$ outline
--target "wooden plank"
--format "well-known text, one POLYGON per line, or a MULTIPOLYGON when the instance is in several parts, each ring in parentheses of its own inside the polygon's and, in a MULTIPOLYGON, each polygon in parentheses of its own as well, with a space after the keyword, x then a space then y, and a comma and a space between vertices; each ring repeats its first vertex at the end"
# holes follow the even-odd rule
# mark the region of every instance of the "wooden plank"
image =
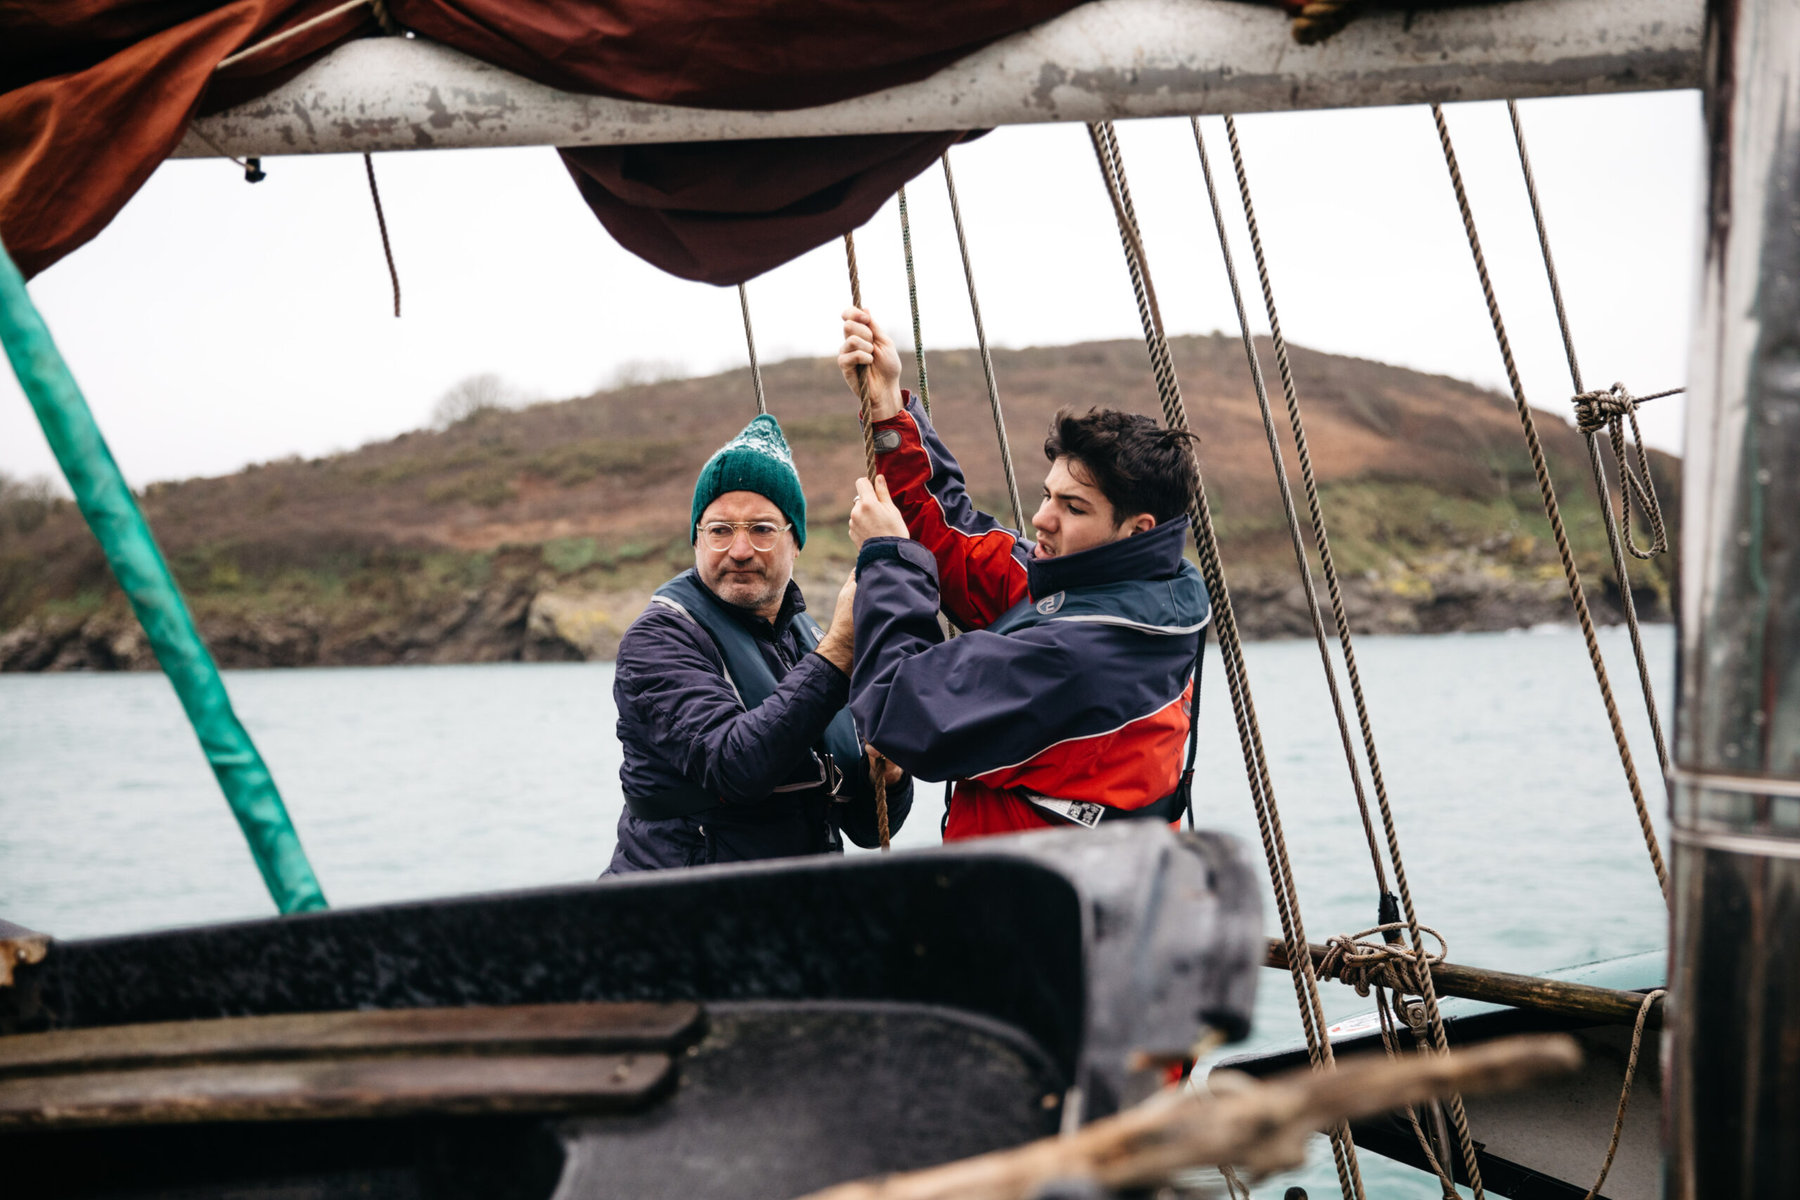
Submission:
POLYGON ((672 1059, 661 1053, 559 1055, 555 1057, 466 1055, 431 1058, 364 1058, 222 1064, 88 1072, 0 1080, 0 1130, 115 1125, 398 1117, 427 1114, 472 1114, 630 1110, 652 1100, 672 1078, 672 1059))
POLYGON ((700 1005, 687 1002, 666 1003, 585 1003, 308 1013, 120 1026, 0 1037, 0 1080, 42 1074, 228 1062, 384 1056, 564 1054, 673 1049, 698 1039, 704 1025, 700 1005))
MULTIPOLYGON (((1438 994, 1617 1024, 1633 1024, 1644 999, 1642 993, 1440 962, 1432 967, 1432 977, 1438 994)), ((1283 942, 1273 939, 1268 940, 1264 966, 1287 970, 1288 960, 1283 942)), ((1646 1023, 1648 1028, 1662 1028, 1663 1005, 1660 1001, 1654 1005, 1646 1023)), ((1324 958, 1325 946, 1310 943, 1308 949, 1316 966, 1324 958)))

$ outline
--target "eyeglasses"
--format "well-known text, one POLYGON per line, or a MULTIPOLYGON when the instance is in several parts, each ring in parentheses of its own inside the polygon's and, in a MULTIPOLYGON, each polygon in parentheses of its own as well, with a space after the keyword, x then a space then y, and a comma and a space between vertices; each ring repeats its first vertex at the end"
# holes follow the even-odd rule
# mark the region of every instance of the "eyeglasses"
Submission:
POLYGON ((760 553, 772 550, 781 534, 792 529, 792 523, 777 525, 768 521, 748 522, 727 522, 719 521, 705 524, 699 528, 709 549, 716 551, 727 551, 734 543, 737 529, 746 530, 751 547, 760 553))

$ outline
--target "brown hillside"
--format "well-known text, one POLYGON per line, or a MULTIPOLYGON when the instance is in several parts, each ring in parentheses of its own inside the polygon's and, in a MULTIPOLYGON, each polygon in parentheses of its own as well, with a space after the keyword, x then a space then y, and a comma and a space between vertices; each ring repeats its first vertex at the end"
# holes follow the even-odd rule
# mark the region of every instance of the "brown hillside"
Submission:
MULTIPOLYGON (((665 576, 687 556, 686 525, 694 472, 754 411, 746 372, 639 386, 521 410, 480 414, 443 432, 415 432, 331 458, 266 463, 226 477, 151 485, 144 509, 206 623, 302 609, 332 627, 337 599, 354 598, 364 621, 384 603, 395 628, 420 621, 435 592, 491 589, 496 570, 514 581, 508 612, 554 586, 626 593, 665 576)), ((1295 348, 1292 358, 1341 566, 1416 609, 1449 556, 1464 555, 1455 570, 1498 570, 1517 583, 1541 584, 1554 563, 1512 402, 1471 385, 1385 365, 1295 348)), ((1293 565, 1258 411, 1239 341, 1218 336, 1176 339, 1173 348, 1233 578, 1274 595, 1291 586, 1293 565)), ((1112 405, 1155 414, 1158 408, 1141 343, 1120 341, 996 352, 995 364, 1028 516, 1042 476, 1041 436, 1060 406, 1112 405)), ((818 578, 849 558, 841 527, 862 457, 853 401, 830 359, 802 359, 765 367, 766 394, 793 447, 812 508, 806 574, 818 578)), ((0 533, 0 634, 27 621, 61 628, 118 605, 80 519, 65 505, 27 535, 0 533)), ((934 417, 985 508, 1004 513, 1005 494, 978 354, 958 349, 929 357, 934 417)), ((1580 437, 1563 419, 1540 413, 1538 421, 1586 569, 1600 571, 1604 546, 1580 437)), ((1371 613, 1373 628, 1511 624, 1504 613, 1408 622, 1371 613)), ((294 661, 359 661, 357 653, 302 650, 294 661)), ((1659 455, 1658 474, 1673 512, 1672 460, 1659 455)), ((1295 632, 1285 617, 1262 632, 1295 632)), ((475 658, 510 655, 466 648, 475 658)), ((1663 589, 1656 571, 1639 581, 1663 589)), ((1545 619, 1521 606, 1518 620, 1545 619)))

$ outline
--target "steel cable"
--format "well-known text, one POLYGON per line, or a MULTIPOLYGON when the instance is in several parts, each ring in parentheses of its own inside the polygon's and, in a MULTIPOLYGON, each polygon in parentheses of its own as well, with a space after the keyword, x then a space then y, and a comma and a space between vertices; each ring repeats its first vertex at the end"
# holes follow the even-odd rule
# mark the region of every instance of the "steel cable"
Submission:
MULTIPOLYGON (((1333 1061, 1311 956, 1307 951, 1291 863, 1274 797, 1260 728, 1249 687, 1240 638, 1219 555, 1217 538, 1196 454, 1196 489, 1189 508, 1200 566, 1211 596, 1214 619, 1253 804, 1271 877, 1310 1061, 1321 1070, 1333 1061)), ((1123 166, 1111 123, 1090 123, 1089 131, 1119 229, 1165 421, 1170 428, 1187 431, 1189 427, 1123 166)), ((1365 1195, 1354 1149, 1346 1128, 1342 1124, 1329 1131, 1342 1195, 1358 1200, 1365 1195)))
POLYGON ((1497 301, 1449 131, 1440 105, 1432 104, 1431 110, 1492 326, 1518 412, 1547 517, 1555 538, 1558 552, 1645 843, 1666 902, 1669 888, 1666 869, 1598 642, 1579 573, 1565 529, 1541 441, 1535 427, 1497 301))
POLYGON ((1625 555, 1647 560, 1667 550, 1667 537, 1635 411, 1638 404, 1682 389, 1640 399, 1624 396, 1622 405, 1606 406, 1604 400, 1624 391, 1621 385, 1592 399, 1584 388, 1567 311, 1554 260, 1517 105, 1509 100, 1507 105, 1548 282, 1552 294, 1573 387, 1578 418, 1604 523, 1643 696, 1661 768, 1666 781, 1671 765, 1649 671, 1625 555), (1614 519, 1611 496, 1595 436, 1601 426, 1610 427, 1610 438, 1620 479, 1623 534, 1614 519), (1634 491, 1652 528, 1652 545, 1649 551, 1640 551, 1631 537, 1631 505, 1634 491), (1622 426, 1620 408, 1630 421, 1638 452, 1642 482, 1631 472, 1622 426), (1590 417, 1584 406, 1595 410, 1590 417))
POLYGON ((758 414, 764 414, 768 412, 761 373, 754 338, 750 309, 748 303, 746 286, 741 283, 737 287, 741 307, 750 368, 758 414))
MULTIPOLYGON (((1228 115, 1224 119, 1235 174, 1255 261, 1307 502, 1314 542, 1325 578, 1373 784, 1413 955, 1418 963, 1418 986, 1435 1050, 1447 1054, 1448 1044, 1411 893, 1354 651, 1353 641, 1301 414, 1296 385, 1281 324, 1234 118, 1228 115)), ((1313 627, 1377 880, 1385 901, 1387 886, 1323 623, 1259 362, 1252 342, 1198 117, 1191 119, 1222 251, 1313 627)), ((1447 1099, 1467 1177, 1478 1200, 1485 1194, 1462 1099, 1454 1095, 1447 1099)))

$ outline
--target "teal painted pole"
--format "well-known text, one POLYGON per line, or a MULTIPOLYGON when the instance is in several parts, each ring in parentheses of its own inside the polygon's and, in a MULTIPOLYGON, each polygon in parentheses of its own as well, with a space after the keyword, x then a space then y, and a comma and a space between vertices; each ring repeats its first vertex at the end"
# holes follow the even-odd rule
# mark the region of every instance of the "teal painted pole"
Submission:
POLYGON ((215 663, 202 640, 164 558, 73 377, 27 293, 22 275, 0 246, 0 339, 86 520, 142 626, 158 660, 175 689, 279 910, 284 914, 324 909, 327 905, 271 775, 231 705, 215 663))

